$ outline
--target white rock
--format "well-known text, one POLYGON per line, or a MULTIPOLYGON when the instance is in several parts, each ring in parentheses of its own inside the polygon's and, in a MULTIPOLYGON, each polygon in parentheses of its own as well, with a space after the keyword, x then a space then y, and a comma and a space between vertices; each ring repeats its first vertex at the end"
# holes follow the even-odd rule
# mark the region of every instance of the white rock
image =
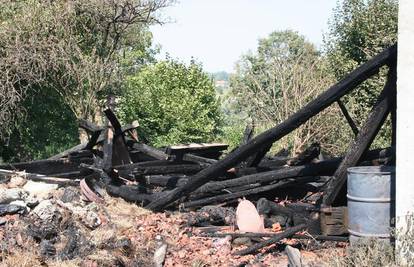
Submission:
POLYGON ((87 211, 82 218, 82 222, 88 227, 93 229, 101 225, 101 220, 97 214, 95 212, 91 211, 87 211))
POLYGON ((56 184, 49 184, 40 182, 28 181, 23 187, 23 189, 27 191, 30 195, 39 199, 47 199, 51 193, 58 189, 58 185, 56 184))
POLYGON ((18 200, 23 200, 28 197, 28 192, 20 188, 15 188, 9 189, 1 188, 0 191, 0 204, 7 204, 13 201, 18 200))
POLYGON ((25 201, 20 200, 17 200, 10 202, 10 205, 15 205, 24 207, 26 210, 26 212, 30 211, 30 208, 28 207, 27 206, 25 202, 25 201))
POLYGON ((40 218, 41 220, 46 221, 52 221, 56 213, 57 215, 58 210, 57 209, 50 200, 43 200, 34 208, 32 212, 40 218))
POLYGON ((162 242, 158 242, 158 247, 155 252, 153 256, 153 260, 154 264, 155 267, 162 267, 165 260, 166 255, 168 246, 166 243, 162 242))

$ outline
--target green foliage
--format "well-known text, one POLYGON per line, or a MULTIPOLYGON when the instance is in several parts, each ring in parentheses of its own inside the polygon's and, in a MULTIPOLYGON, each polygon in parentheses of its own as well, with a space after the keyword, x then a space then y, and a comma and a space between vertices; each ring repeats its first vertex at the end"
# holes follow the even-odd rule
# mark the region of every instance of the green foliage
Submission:
POLYGON ((219 131, 221 119, 218 101, 215 96, 214 85, 208 75, 202 69, 200 65, 193 62, 187 66, 180 62, 169 59, 145 67, 135 74, 128 77, 125 90, 120 100, 118 114, 125 123, 136 119, 139 121, 142 134, 153 144, 157 146, 163 146, 176 143, 191 142, 206 142, 214 140, 219 131))
MULTIPOLYGON (((338 80, 358 66, 396 42, 397 38, 398 0, 368 0, 364 1, 356 0, 344 0, 335 10, 329 25, 329 32, 325 39, 324 44, 325 50, 330 66, 330 70, 338 80)), ((363 123, 369 111, 376 100, 379 93, 382 89, 386 78, 386 69, 383 69, 380 74, 365 82, 354 92, 343 98, 357 124, 363 123)), ((390 126, 388 122, 380 133, 378 138, 373 146, 387 146, 390 138, 390 126)))
POLYGON ((78 129, 75 116, 63 101, 63 99, 59 96, 55 90, 48 88, 43 88, 40 90, 33 90, 33 93, 27 96, 23 102, 26 107, 26 114, 17 121, 15 127, 8 140, 3 142, 0 146, 0 154, 4 161, 12 162, 46 158, 54 154, 58 153, 75 145, 79 142, 78 137, 78 129))

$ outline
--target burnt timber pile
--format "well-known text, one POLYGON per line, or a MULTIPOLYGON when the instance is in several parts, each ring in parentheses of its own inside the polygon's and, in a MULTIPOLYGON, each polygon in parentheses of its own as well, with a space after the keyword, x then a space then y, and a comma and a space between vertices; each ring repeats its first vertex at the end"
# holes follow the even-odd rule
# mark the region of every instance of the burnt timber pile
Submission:
MULTIPOLYGON (((284 231, 238 252, 239 255, 253 253, 264 247, 307 230, 322 240, 345 240, 347 232, 346 221, 346 169, 353 166, 381 164, 393 166, 395 158, 395 115, 397 46, 394 45, 360 66, 280 124, 254 137, 252 127, 246 127, 244 139, 238 148, 223 157, 227 145, 218 143, 204 144, 173 145, 160 150, 141 142, 135 128, 140 127, 136 122, 122 126, 111 108, 104 110, 107 122, 106 126, 99 126, 87 121, 80 121, 78 126, 88 132, 89 140, 86 144, 81 144, 45 160, 7 164, 0 166, 0 177, 24 171, 26 179, 62 185, 78 185, 89 200, 97 202, 102 201, 98 191, 104 189, 110 196, 122 198, 127 201, 139 204, 152 211, 177 210, 181 211, 203 209, 215 205, 216 209, 208 209, 209 219, 199 214, 189 220, 194 226, 204 226, 212 224, 211 217, 225 225, 223 212, 224 206, 234 206, 241 197, 257 202, 258 212, 265 216, 265 225, 277 216, 285 218, 284 231), (309 144, 309 148, 294 159, 279 154, 274 156, 267 155, 273 143, 290 133, 329 106, 337 103, 355 135, 345 155, 336 158, 319 159, 320 148, 318 143, 309 144), (384 66, 388 67, 387 81, 383 89, 364 124, 358 129, 340 99, 352 91, 360 84, 374 75, 384 66), (376 150, 368 150, 389 113, 393 123, 393 139, 390 147, 376 150), (283 206, 275 203, 274 199, 290 198, 294 202, 283 206)), ((233 233, 233 235, 249 236, 258 238, 265 237, 265 233, 233 233)), ((219 232, 207 231, 209 236, 220 236, 219 232)))

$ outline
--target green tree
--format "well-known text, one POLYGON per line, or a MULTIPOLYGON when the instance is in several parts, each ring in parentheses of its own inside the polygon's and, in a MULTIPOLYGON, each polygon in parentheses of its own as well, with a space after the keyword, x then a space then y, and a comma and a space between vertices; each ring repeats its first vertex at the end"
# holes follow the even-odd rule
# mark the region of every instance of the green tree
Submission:
MULTIPOLYGON (((146 1, 130 0, 113 1, 109 0, 60 0, 54 1, 32 0, 3 0, 0 15, 0 143, 5 143, 9 136, 14 140, 18 135, 22 140, 9 143, 8 151, 15 151, 19 148, 27 148, 27 155, 45 156, 44 150, 35 152, 34 148, 40 148, 34 144, 31 148, 17 144, 25 142, 24 138, 36 140, 36 131, 40 140, 51 140, 50 147, 56 141, 56 147, 65 147, 62 142, 53 137, 53 131, 61 132, 63 136, 74 133, 72 127, 78 117, 95 121, 99 116, 102 100, 108 92, 116 93, 121 86, 124 74, 133 72, 145 63, 153 61, 155 50, 151 48, 152 36, 148 29, 149 25, 160 22, 158 11, 173 2, 169 0, 150 0, 146 1), (41 125, 49 131, 49 138, 45 138, 45 133, 36 125, 41 125), (69 128, 54 120, 68 121, 69 128), (61 119, 56 115, 57 111, 62 115, 61 119), (33 115, 42 113, 42 117, 33 115), (60 111, 54 109, 61 106, 60 111), (25 136, 30 133, 31 137, 25 136), (45 108, 50 108, 50 112, 45 108)), ((15 153, 23 155, 23 150, 15 153)))
POLYGON ((120 100, 118 113, 124 122, 128 122, 137 119, 140 124, 141 133, 153 144, 157 146, 163 146, 177 143, 190 142, 203 142, 212 141, 218 133, 221 119, 218 100, 216 98, 213 82, 207 73, 203 72, 201 65, 191 62, 188 66, 175 60, 168 59, 145 67, 135 74, 128 77, 124 92, 120 100))
MULTIPOLYGON (((398 0, 343 0, 336 8, 329 24, 329 31, 324 40, 324 47, 329 63, 329 69, 338 81, 358 66, 396 42, 397 38, 398 0)), ((380 73, 364 83, 356 90, 348 96, 343 98, 357 124, 364 122, 367 115, 383 87, 386 76, 386 67, 380 73)), ((390 133, 388 121, 384 131, 380 132, 380 137, 376 144, 379 145, 386 143, 389 138, 390 133)))
MULTIPOLYGON (((278 31, 272 33, 266 38, 260 40, 256 51, 242 56, 237 65, 236 72, 231 78, 231 90, 237 104, 235 108, 240 112, 246 112, 259 128, 267 128, 282 122, 332 84, 332 77, 327 74, 325 61, 313 44, 305 40, 303 36, 293 31, 278 31)), ((321 115, 316 117, 305 124, 286 138, 277 143, 282 147, 289 148, 295 153, 301 150, 312 141, 319 141, 324 144, 326 149, 332 152, 337 152, 336 140, 334 129, 330 124, 335 120, 336 108, 330 108, 321 115)))

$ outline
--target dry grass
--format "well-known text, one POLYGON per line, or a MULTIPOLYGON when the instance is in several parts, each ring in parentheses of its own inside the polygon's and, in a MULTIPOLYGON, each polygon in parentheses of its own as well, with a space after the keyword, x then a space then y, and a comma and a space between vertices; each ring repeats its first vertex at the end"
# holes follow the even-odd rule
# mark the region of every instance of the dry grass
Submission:
POLYGON ((133 227, 135 224, 135 219, 139 216, 148 215, 152 213, 148 210, 138 206, 130 203, 120 198, 107 197, 105 200, 106 202, 105 209, 110 216, 110 221, 116 225, 120 229, 127 229, 133 227))
POLYGON ((336 267, 350 266, 361 267, 384 266, 396 266, 394 256, 394 249, 392 245, 388 243, 380 241, 374 240, 368 240, 348 247, 345 255, 340 255, 336 253, 332 254, 328 260, 329 262, 329 266, 336 267))
POLYGON ((44 266, 40 260, 38 255, 35 253, 31 251, 27 250, 23 251, 19 250, 20 251, 14 251, 7 254, 3 253, 1 259, 2 257, 2 260, 0 264, 1 267, 8 267, 12 266, 19 267, 39 267, 44 266))
POLYGON ((405 258, 405 262, 395 257, 396 256, 394 244, 387 242, 371 239, 349 247, 348 248, 345 255, 333 254, 329 259, 329 266, 338 267, 346 266, 365 267, 377 266, 396 267, 414 266, 414 218, 412 214, 406 217, 407 223, 407 227, 404 229, 400 229, 392 233, 396 240, 400 240, 397 243, 397 253, 405 258))

